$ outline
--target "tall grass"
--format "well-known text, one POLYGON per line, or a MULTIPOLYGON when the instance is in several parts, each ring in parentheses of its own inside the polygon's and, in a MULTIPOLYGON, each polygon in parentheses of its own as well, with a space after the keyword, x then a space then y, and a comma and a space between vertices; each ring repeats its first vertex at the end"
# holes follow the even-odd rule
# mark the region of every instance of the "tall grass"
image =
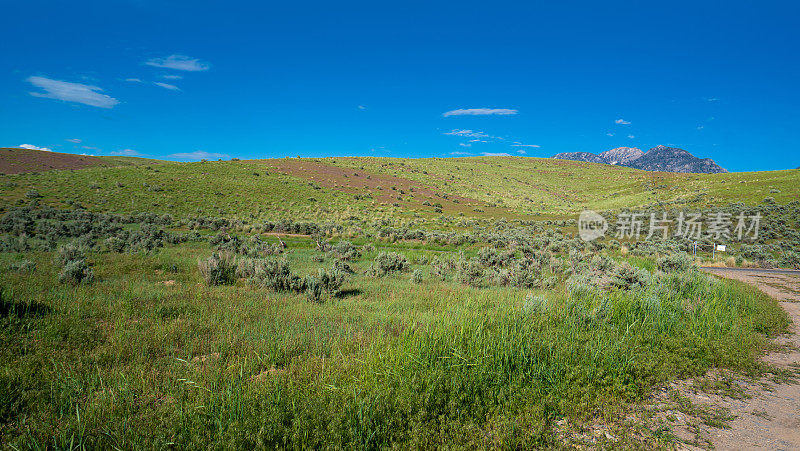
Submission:
MULTIPOLYGON (((344 294, 323 304, 309 303, 302 293, 280 293, 239 282, 231 286, 206 286, 198 270, 197 259, 208 255, 207 245, 188 243, 153 255, 87 254, 102 282, 74 287, 58 285, 50 252, 27 256, 38 265, 35 273, 4 273, 0 279, 4 286, 0 360, 1 440, 14 446, 161 447, 389 447, 487 446, 522 447, 555 445, 551 424, 558 418, 603 414, 646 395, 652 387, 667 380, 699 374, 713 366, 750 370, 757 368, 756 354, 764 345, 765 337, 786 329, 787 317, 772 299, 739 283, 715 280, 694 272, 661 275, 642 290, 605 292, 589 297, 571 297, 562 289, 536 293, 547 301, 544 308, 525 307, 526 291, 509 288, 472 288, 428 278, 415 285, 405 273, 378 278, 363 276, 371 257, 353 264, 359 271, 342 287, 344 294)), ((299 274, 313 273, 315 250, 310 248, 291 254, 299 274)), ((12 254, 0 254, 0 266, 12 261, 12 254)))

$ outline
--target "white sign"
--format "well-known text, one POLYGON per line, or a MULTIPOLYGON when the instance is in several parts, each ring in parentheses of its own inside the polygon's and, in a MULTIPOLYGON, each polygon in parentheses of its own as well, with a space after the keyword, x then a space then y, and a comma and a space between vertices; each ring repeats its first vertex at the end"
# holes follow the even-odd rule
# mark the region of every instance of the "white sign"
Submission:
POLYGON ((716 251, 723 252, 727 251, 726 250, 726 245, 716 245, 716 251))

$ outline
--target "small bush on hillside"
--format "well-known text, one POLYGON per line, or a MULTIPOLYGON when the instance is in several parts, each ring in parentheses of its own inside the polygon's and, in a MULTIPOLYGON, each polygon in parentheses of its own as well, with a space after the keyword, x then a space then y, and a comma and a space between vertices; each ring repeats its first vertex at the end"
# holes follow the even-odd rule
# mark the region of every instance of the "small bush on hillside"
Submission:
POLYGON ((409 268, 409 263, 406 257, 401 254, 393 252, 381 252, 376 258, 368 271, 371 275, 378 276, 383 276, 391 273, 404 271, 409 268))
POLYGON ((468 260, 462 259, 458 262, 456 274, 456 280, 461 283, 469 286, 478 287, 482 286, 484 278, 484 270, 481 264, 477 260, 471 259, 468 260))
POLYGON ((547 311, 548 306, 547 299, 541 296, 534 295, 533 293, 528 293, 525 298, 522 309, 522 313, 525 315, 534 315, 543 313, 547 311))
POLYGON ((330 271, 326 270, 323 268, 318 269, 317 276, 322 286, 323 290, 332 296, 335 296, 340 294, 342 286, 346 278, 346 274, 338 269, 334 266, 330 271))
POLYGON ((650 273, 644 269, 636 268, 626 262, 618 266, 612 276, 610 282, 612 287, 624 290, 638 289, 647 286, 650 282, 650 273))
POLYGON ((782 267, 800 269, 800 253, 793 251, 787 251, 783 253, 779 261, 779 265, 782 267))
POLYGON ((421 270, 417 269, 413 271, 411 278, 411 282, 417 284, 422 283, 424 278, 423 273, 421 270))
POLYGON ((500 253, 493 247, 485 247, 479 250, 477 258, 480 263, 485 266, 506 266, 514 257, 514 252, 509 251, 500 253))
POLYGON ((689 270, 693 266, 694 262, 692 258, 688 254, 682 253, 675 253, 659 258, 656 263, 658 268, 665 272, 684 272, 689 270))
POLYGON ((207 285, 212 286, 218 285, 231 284, 235 282, 236 265, 232 254, 227 252, 215 253, 210 257, 204 260, 198 258, 198 268, 200 273, 207 285))
POLYGON ((339 242, 335 245, 332 248, 333 253, 339 258, 343 260, 352 261, 356 260, 361 257, 361 254, 355 246, 349 241, 344 240, 339 242))
POLYGON ((78 259, 76 260, 71 260, 66 262, 59 274, 59 283, 69 283, 73 285, 84 284, 91 284, 94 280, 94 271, 89 267, 84 259, 78 259))
POLYGON ((303 279, 291 271, 288 261, 284 258, 280 259, 255 259, 254 264, 253 273, 249 279, 250 282, 262 287, 271 289, 275 291, 291 291, 302 292, 304 287, 303 279))
POLYGON ((68 262, 86 259, 84 253, 75 245, 70 243, 59 247, 58 252, 56 258, 56 262, 62 266, 66 265, 68 262))
POLYGON ((443 281, 448 277, 450 273, 454 271, 456 267, 456 263, 453 259, 444 257, 440 257, 436 256, 433 260, 431 264, 431 269, 434 275, 443 281))

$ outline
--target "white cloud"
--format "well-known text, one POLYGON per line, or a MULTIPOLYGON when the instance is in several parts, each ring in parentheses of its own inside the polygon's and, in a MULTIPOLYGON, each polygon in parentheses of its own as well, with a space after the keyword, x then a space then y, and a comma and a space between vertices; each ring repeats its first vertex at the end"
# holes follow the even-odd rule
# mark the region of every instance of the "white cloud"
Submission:
POLYGON ((89 150, 100 150, 99 148, 90 146, 84 146, 80 146, 84 149, 89 150))
POLYGON ((141 79, 137 78, 128 78, 124 81, 138 83, 142 83, 143 81, 141 79))
POLYGON ((78 144, 82 142, 82 140, 81 139, 73 138, 71 139, 66 139, 67 142, 72 142, 70 143, 78 144))
POLYGON ((467 137, 476 138, 491 138, 491 136, 485 133, 477 131, 470 130, 456 129, 452 130, 452 131, 444 133, 446 135, 467 137))
POLYGON ((358 109, 361 110, 365 110, 367 109, 366 106, 360 105, 358 105, 358 109))
POLYGON ((720 100, 717 98, 707 98, 706 100, 710 102, 714 102, 720 100))
POLYGON ((205 71, 210 69, 210 64, 184 55, 173 54, 165 58, 155 58, 148 60, 145 64, 156 67, 187 71, 205 71))
POLYGON ((635 136, 633 135, 627 135, 627 137, 631 139, 635 138, 635 136))
POLYGON ((517 153, 522 154, 527 154, 526 150, 520 149, 516 151, 517 153))
POLYGON ((167 89, 171 90, 180 91, 180 90, 181 89, 174 85, 166 83, 158 82, 153 82, 154 85, 167 89))
POLYGON ((468 143, 459 143, 460 146, 465 147, 471 147, 472 144, 468 143))
POLYGON ((190 160, 213 159, 226 159, 231 157, 227 154, 215 153, 199 150, 194 152, 184 153, 177 153, 169 155, 169 157, 179 159, 190 160))
POLYGON ((96 86, 61 81, 38 76, 31 76, 26 79, 26 81, 46 92, 30 92, 30 95, 43 98, 49 98, 71 102, 79 103, 102 108, 111 108, 118 104, 118 100, 107 95, 99 93, 103 90, 96 86))
POLYGON ((614 123, 621 125, 629 125, 632 123, 623 119, 618 119, 614 121, 616 122, 614 123))
POLYGON ((606 133, 606 136, 612 137, 615 135, 612 133, 606 133))
POLYGON ((512 109, 503 109, 481 108, 472 108, 470 109, 459 109, 448 111, 442 114, 445 117, 453 116, 470 115, 516 115, 518 112, 518 110, 512 109))
POLYGON ((704 126, 701 125, 701 126, 696 127, 697 130, 701 130, 704 129, 704 126))
POLYGON ((165 79, 175 80, 182 79, 183 79, 183 76, 181 75, 162 75, 161 77, 165 79))
POLYGON ((109 152, 112 154, 110 155, 127 156, 140 156, 144 155, 135 150, 131 149, 121 149, 121 150, 109 152))
POLYGON ((524 144, 519 143, 515 143, 511 145, 514 147, 526 147, 535 148, 539 148, 542 146, 538 145, 524 144))
POLYGON ((456 151, 448 153, 451 155, 458 156, 467 156, 472 155, 471 153, 467 152, 457 151, 456 151))
POLYGON ((22 144, 17 147, 25 149, 43 151, 52 152, 52 149, 45 147, 39 147, 34 145, 28 144, 22 144))
POLYGON ((510 154, 506 153, 498 153, 486 152, 482 152, 481 155, 486 156, 511 156, 510 154))

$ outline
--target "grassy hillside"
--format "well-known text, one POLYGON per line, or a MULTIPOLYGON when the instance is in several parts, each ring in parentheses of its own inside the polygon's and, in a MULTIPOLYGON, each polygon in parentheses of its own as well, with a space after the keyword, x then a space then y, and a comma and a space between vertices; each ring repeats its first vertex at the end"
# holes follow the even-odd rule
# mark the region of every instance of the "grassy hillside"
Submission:
MULTIPOLYGON (((517 219, 574 218, 580 208, 613 209, 661 202, 693 208, 733 202, 764 203, 763 242, 728 252, 743 262, 800 267, 800 204, 782 205, 798 197, 800 171, 712 175, 659 174, 609 166, 541 159, 485 158, 415 160, 376 158, 285 159, 132 165, 0 175, 0 442, 18 449, 59 448, 543 448, 588 445, 566 428, 600 423, 609 427, 595 447, 652 449, 676 444, 666 423, 628 423, 629 412, 672 379, 698 376, 715 367, 756 374, 772 371, 756 360, 774 335, 787 331, 788 318, 772 298, 739 283, 714 279, 697 270, 686 238, 637 242, 605 239, 587 243, 575 237, 574 221, 513 221, 517 219)), ((709 413, 705 421, 719 425, 726 416, 709 413)), ((696 407, 683 402, 684 414, 696 407)))
POLYGON ((38 193, 47 204, 62 205, 69 201, 77 202, 90 210, 122 212, 145 210, 182 216, 203 215, 269 219, 285 217, 340 220, 352 216, 363 218, 435 218, 443 215, 481 218, 538 219, 557 217, 569 218, 584 208, 606 210, 662 203, 700 207, 738 202, 754 205, 771 196, 779 204, 800 198, 800 170, 721 174, 679 174, 646 172, 628 168, 560 160, 514 157, 479 157, 473 158, 438 159, 343 158, 228 161, 142 165, 138 159, 135 166, 97 167, 73 171, 43 172, 0 176, 4 208, 26 201, 38 193))

